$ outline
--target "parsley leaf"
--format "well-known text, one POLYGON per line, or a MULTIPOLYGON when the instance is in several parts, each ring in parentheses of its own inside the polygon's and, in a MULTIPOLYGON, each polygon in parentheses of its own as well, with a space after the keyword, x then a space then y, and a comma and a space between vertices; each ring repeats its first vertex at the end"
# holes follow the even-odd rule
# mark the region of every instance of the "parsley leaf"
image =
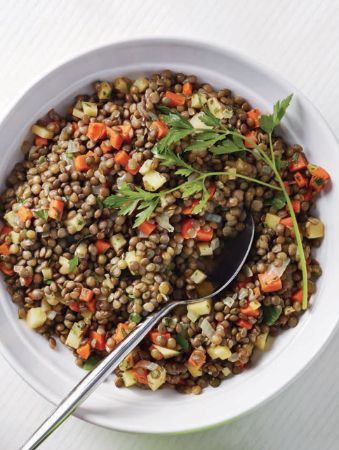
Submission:
POLYGON ((148 202, 141 202, 137 209, 141 211, 136 215, 136 219, 133 228, 137 227, 150 218, 152 214, 158 205, 159 203, 159 197, 154 198, 150 203, 148 202))
POLYGON ((35 215, 39 218, 43 220, 47 220, 48 218, 48 210, 46 209, 40 209, 42 210, 37 210, 33 211, 35 215))
POLYGON ((282 307, 279 305, 276 306, 273 305, 269 306, 264 306, 263 311, 263 319, 265 324, 269 326, 272 326, 279 318, 282 313, 282 307))
POLYGON ((205 183, 203 183, 203 194, 201 199, 197 205, 193 208, 192 213, 194 214, 198 214, 203 211, 204 208, 209 199, 210 194, 206 188, 205 183))
POLYGON ((275 194, 273 198, 267 201, 267 205, 271 205, 278 210, 282 209, 286 204, 286 200, 283 193, 281 192, 279 192, 275 194))
POLYGON ((203 113, 205 113, 198 117, 204 124, 208 126, 215 127, 220 126, 221 122, 220 119, 219 119, 212 114, 207 107, 204 107, 203 109, 203 113))
POLYGON ((215 146, 213 146, 208 150, 215 155, 220 155, 233 153, 243 151, 249 151, 249 150, 245 148, 242 142, 237 139, 236 138, 236 142, 234 142, 234 136, 232 140, 223 140, 219 145, 215 146))
POLYGON ((198 134, 196 140, 185 148, 185 152, 192 151, 200 150, 204 149, 208 149, 213 146, 218 142, 224 139, 225 135, 215 132, 209 131, 207 132, 203 132, 198 134))
POLYGON ((294 94, 290 94, 289 96, 282 100, 277 101, 274 106, 272 115, 261 115, 260 120, 260 127, 267 133, 272 133, 274 128, 280 123, 292 99, 293 95, 294 94))
POLYGON ((187 163, 177 154, 173 151, 168 149, 168 150, 161 154, 157 153, 155 154, 156 158, 161 160, 161 165, 163 165, 169 167, 177 167, 181 168, 179 169, 175 172, 175 174, 180 175, 186 176, 186 177, 190 175, 195 171, 192 166, 191 166, 187 163))
POLYGON ((285 169, 288 165, 287 161, 280 159, 282 158, 276 157, 275 160, 275 162, 277 170, 281 171, 281 170, 285 169))
POLYGON ((76 256, 75 256, 70 260, 69 261, 69 271, 70 273, 74 272, 77 267, 79 262, 79 258, 76 256))
POLYGON ((176 127, 178 129, 188 129, 193 130, 193 127, 189 121, 185 118, 179 114, 171 113, 163 117, 163 122, 172 127, 176 127))
POLYGON ((195 132, 196 131, 192 128, 183 128, 175 129, 177 128, 172 128, 163 139, 162 139, 152 148, 152 152, 160 154, 165 152, 171 145, 185 138, 195 132))
POLYGON ((96 199, 97 206, 101 209, 103 209, 105 207, 104 202, 102 198, 97 196, 96 199))
POLYGON ((176 343, 182 347, 183 351, 188 352, 190 347, 188 340, 181 334, 177 334, 175 337, 176 343))

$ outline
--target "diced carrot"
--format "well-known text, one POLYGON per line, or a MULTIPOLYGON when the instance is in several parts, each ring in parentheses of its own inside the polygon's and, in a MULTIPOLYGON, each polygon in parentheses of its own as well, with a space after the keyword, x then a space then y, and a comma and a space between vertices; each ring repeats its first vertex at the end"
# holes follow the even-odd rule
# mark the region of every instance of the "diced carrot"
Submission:
POLYGON ((120 343, 127 335, 129 330, 128 324, 124 323, 119 323, 113 336, 114 339, 116 343, 120 343))
POLYGON ((92 290, 88 289, 83 287, 80 294, 80 300, 85 302, 89 302, 93 299, 94 293, 92 290))
POLYGON ((329 181, 330 180, 330 176, 326 170, 320 167, 318 167, 313 171, 312 176, 310 181, 310 185, 316 192, 320 192, 326 185, 329 181))
POLYGON ((106 252, 110 247, 110 243, 101 239, 100 239, 95 242, 95 246, 97 250, 98 254, 102 254, 106 252))
POLYGON ((214 197, 216 190, 216 185, 213 183, 212 183, 208 186, 207 190, 209 193, 208 201, 209 200, 210 200, 214 197))
POLYGON ((147 385, 148 384, 148 380, 147 378, 148 372, 146 369, 139 367, 138 368, 132 369, 131 370, 132 373, 135 379, 138 383, 147 385))
POLYGON ((260 310, 258 309, 254 309, 249 306, 242 308, 240 308, 240 312, 245 315, 249 317, 258 317, 260 314, 260 310))
POLYGON ((283 182, 283 183, 285 187, 287 194, 290 195, 291 193, 291 188, 288 182, 286 181, 283 182))
POLYGON ((169 129, 165 123, 159 120, 157 120, 151 123, 151 129, 156 129, 157 131, 157 139, 161 139, 166 136, 169 130, 169 129))
POLYGON ((96 311, 96 302, 94 299, 90 301, 87 304, 87 308, 90 312, 95 313, 96 311))
POLYGON ((107 140, 103 141, 100 145, 100 148, 104 154, 111 152, 112 152, 112 146, 108 140, 106 141, 107 140))
POLYGON ((294 154, 292 158, 290 161, 289 166, 289 170, 292 172, 294 172, 302 170, 306 168, 307 168, 307 161, 304 156, 300 153, 299 152, 295 158, 294 154))
POLYGON ((291 217, 288 217, 284 218, 280 220, 280 224, 281 224, 288 228, 292 229, 293 227, 293 222, 291 217))
POLYGON ((9 245, 5 244, 7 243, 2 243, 4 244, 0 245, 0 255, 9 255, 10 251, 9 253, 9 245))
POLYGON ((100 350, 104 350, 106 345, 106 340, 105 335, 102 335, 92 330, 90 333, 90 337, 91 341, 93 340, 97 341, 95 343, 95 349, 100 350))
POLYGON ((90 168, 86 160, 87 159, 89 155, 87 154, 85 155, 78 155, 74 160, 75 170, 80 172, 84 171, 88 171, 90 168))
POLYGON ((28 277, 24 278, 24 286, 26 287, 30 286, 31 282, 32 284, 33 279, 32 275, 31 277, 28 277))
POLYGON ((107 128, 107 133, 109 137, 111 145, 115 150, 119 150, 121 147, 123 142, 123 138, 121 134, 119 132, 109 128, 107 128))
POLYGON ((239 319, 236 323, 237 326, 243 328, 244 328, 248 330, 252 329, 253 326, 254 325, 249 322, 245 320, 241 319, 239 319))
POLYGON ((291 202, 294 212, 298 214, 299 212, 300 214, 301 204, 300 200, 291 200, 291 202))
POLYGON ((276 277, 272 277, 270 274, 266 273, 262 273, 258 275, 259 283, 260 281, 261 290, 266 293, 273 292, 280 290, 282 287, 282 282, 280 278, 276 277))
POLYGON ((26 220, 30 220, 33 216, 32 212, 27 208, 24 206, 21 206, 17 212, 18 217, 19 217, 22 222, 26 222, 26 220))
POLYGON ((8 276, 12 276, 14 273, 14 272, 13 268, 9 267, 6 263, 2 262, 0 264, 0 271, 6 275, 8 276))
POLYGON ((239 281, 237 281, 235 285, 237 289, 245 288, 248 282, 250 282, 250 278, 247 278, 247 279, 239 281))
POLYGON ((203 229, 199 229, 197 232, 196 236, 196 240, 200 241, 204 241, 207 242, 212 240, 213 238, 214 233, 212 228, 211 228, 207 230, 203 229))
POLYGON ((307 190, 306 193, 303 194, 303 200, 305 201, 309 201, 307 202, 311 201, 312 197, 313 199, 313 192, 311 190, 307 190))
POLYGON ((129 161, 125 167, 125 170, 129 173, 133 175, 135 175, 139 172, 140 168, 139 164, 138 166, 137 164, 134 168, 130 167, 130 163, 131 159, 129 159, 129 161))
POLYGON ((91 346, 89 342, 86 343, 82 345, 76 350, 77 354, 82 358, 80 359, 86 360, 88 359, 91 353, 91 346))
POLYGON ((165 96, 169 101, 169 102, 168 106, 172 107, 183 106, 185 105, 185 102, 186 100, 184 95, 178 93, 174 93, 170 91, 166 91, 165 96))
POLYGON ((102 123, 91 122, 88 127, 87 136, 90 140, 95 141, 105 138, 107 134, 106 127, 106 125, 102 123))
POLYGON ((71 302, 67 305, 71 310, 75 312, 79 312, 80 308, 79 303, 76 302, 76 301, 72 301, 74 302, 71 302))
POLYGON ((188 219, 184 221, 183 221, 181 225, 181 234, 184 238, 185 239, 190 239, 195 237, 196 236, 196 232, 194 233, 191 232, 194 230, 194 224, 192 219, 188 219))
POLYGON ((148 236, 156 229, 157 225, 148 221, 144 221, 143 223, 138 226, 138 229, 144 234, 148 236))
POLYGON ((206 355, 204 351, 200 350, 194 350, 191 354, 187 362, 188 362, 188 364, 197 368, 201 368, 206 361, 206 355))
POLYGON ((132 140, 134 132, 132 127, 131 124, 125 124, 120 126, 119 126, 123 140, 126 144, 129 144, 132 140))
POLYGON ((244 144, 246 148, 252 149, 257 142, 257 136, 255 131, 250 131, 245 135, 246 139, 244 140, 244 144))
POLYGON ((73 121, 71 124, 72 129, 73 133, 78 129, 78 125, 77 122, 73 121))
POLYGON ((187 97, 192 95, 193 88, 192 83, 188 82, 187 82, 183 84, 183 88, 182 91, 183 95, 185 95, 187 97))
POLYGON ((35 145, 38 146, 43 146, 48 145, 48 140, 46 138, 42 138, 37 136, 35 139, 35 145))
POLYGON ((61 200, 55 199, 50 202, 49 210, 48 213, 49 217, 55 220, 59 221, 61 220, 64 208, 64 202, 61 200))
POLYGON ((308 182, 307 178, 304 177, 300 172, 296 172, 295 174, 294 172, 294 178, 299 188, 301 188, 307 186, 308 182))
POLYGON ((182 208, 182 214, 187 215, 191 215, 193 212, 194 208, 199 202, 199 200, 195 199, 193 199, 191 203, 191 206, 189 206, 182 208))
POLYGON ((2 226, 4 227, 1 227, 0 231, 0 235, 8 235, 12 230, 12 228, 6 225, 2 226))
POLYGON ((300 303, 302 303, 303 295, 303 291, 304 290, 300 289, 299 290, 293 293, 292 296, 292 300, 296 301, 300 303))
POLYGON ((259 119, 261 114, 259 109, 252 109, 246 113, 247 117, 253 121, 253 127, 255 128, 259 128, 260 124, 260 120, 259 119))
POLYGON ((117 153, 114 158, 117 163, 123 167, 124 167, 127 165, 128 161, 130 158, 128 153, 123 150, 122 150, 118 152, 117 153))
POLYGON ((167 340, 171 338, 171 334, 167 332, 165 333, 161 333, 157 331, 154 330, 149 333, 149 335, 150 339, 153 344, 158 344, 157 339, 159 336, 163 337, 167 340))

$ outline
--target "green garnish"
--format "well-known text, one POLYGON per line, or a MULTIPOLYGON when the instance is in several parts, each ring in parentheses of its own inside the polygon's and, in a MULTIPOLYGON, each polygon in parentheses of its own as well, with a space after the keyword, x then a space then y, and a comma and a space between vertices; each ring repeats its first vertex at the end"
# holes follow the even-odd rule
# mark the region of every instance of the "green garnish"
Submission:
POLYGON ((43 163, 46 161, 46 157, 42 155, 42 157, 41 155, 38 159, 38 163, 42 164, 43 163))
POLYGON ((48 218, 48 210, 44 209, 39 210, 33 211, 36 216, 43 220, 47 220, 48 218))
POLYGON ((92 355, 84 362, 82 368, 85 370, 89 371, 93 369, 100 361, 99 357, 95 356, 97 355, 92 355))
POLYGON ((77 267, 79 262, 79 258, 76 256, 75 256, 70 260, 69 261, 69 271, 70 273, 74 272, 77 267))
POLYGON ((272 199, 268 200, 266 204, 271 205, 278 210, 282 209, 286 204, 286 200, 284 194, 281 192, 279 192, 275 194, 272 199))
POLYGON ((140 314, 136 313, 131 313, 129 317, 129 320, 135 322, 137 324, 141 322, 142 318, 140 314))
POLYGON ((280 305, 276 306, 272 305, 270 306, 265 306, 263 309, 263 320, 266 325, 271 326, 278 320, 282 313, 282 308, 280 305))
POLYGON ((182 347, 182 348, 185 352, 189 351, 190 346, 188 341, 187 340, 183 335, 179 334, 178 333, 175 337, 176 343, 182 347))

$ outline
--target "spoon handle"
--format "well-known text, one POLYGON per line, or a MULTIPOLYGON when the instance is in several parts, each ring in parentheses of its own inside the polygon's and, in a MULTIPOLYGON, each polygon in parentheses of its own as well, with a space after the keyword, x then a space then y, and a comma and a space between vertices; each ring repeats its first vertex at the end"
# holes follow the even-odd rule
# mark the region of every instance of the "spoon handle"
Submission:
POLYGON ((21 450, 31 450, 35 449, 66 420, 87 397, 106 379, 119 364, 141 341, 154 326, 176 306, 181 302, 171 302, 159 311, 149 316, 133 330, 129 333, 123 341, 90 372, 77 384, 61 402, 57 407, 26 442, 21 448, 21 450))

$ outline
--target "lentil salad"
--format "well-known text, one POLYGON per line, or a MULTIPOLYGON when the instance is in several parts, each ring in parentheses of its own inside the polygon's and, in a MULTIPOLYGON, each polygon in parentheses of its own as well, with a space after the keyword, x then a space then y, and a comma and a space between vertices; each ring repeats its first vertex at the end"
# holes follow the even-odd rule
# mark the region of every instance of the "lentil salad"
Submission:
POLYGON ((48 338, 52 348, 56 346, 55 336, 74 351, 77 364, 90 369, 98 359, 113 349, 136 324, 171 298, 181 299, 209 294, 208 272, 214 255, 242 228, 248 210, 252 213, 256 226, 256 240, 244 269, 222 299, 213 303, 209 300, 177 310, 163 320, 142 344, 119 366, 116 383, 119 387, 137 385, 155 390, 167 383, 181 392, 198 394, 206 386, 218 386, 222 379, 245 370, 255 348, 266 348, 268 335, 297 325, 300 312, 315 289, 315 280, 322 272, 310 249, 320 244, 324 231, 323 223, 311 215, 311 206, 330 178, 325 170, 308 163, 300 145, 289 145, 272 132, 284 113, 290 100, 277 105, 275 117, 262 115, 243 98, 226 89, 216 90, 192 76, 164 71, 148 78, 141 77, 134 81, 123 78, 95 83, 95 94, 79 96, 64 117, 53 111, 32 127, 34 144, 24 143, 25 160, 15 166, 7 181, 7 188, 1 196, 3 223, 0 239, 1 268, 13 300, 18 306, 19 315, 29 326, 48 338), (274 175, 275 168, 286 188, 283 193, 274 175), (264 158, 271 153, 274 168, 264 158), (299 227, 301 242, 296 243, 299 227), (294 213, 289 210, 288 198, 294 213))

